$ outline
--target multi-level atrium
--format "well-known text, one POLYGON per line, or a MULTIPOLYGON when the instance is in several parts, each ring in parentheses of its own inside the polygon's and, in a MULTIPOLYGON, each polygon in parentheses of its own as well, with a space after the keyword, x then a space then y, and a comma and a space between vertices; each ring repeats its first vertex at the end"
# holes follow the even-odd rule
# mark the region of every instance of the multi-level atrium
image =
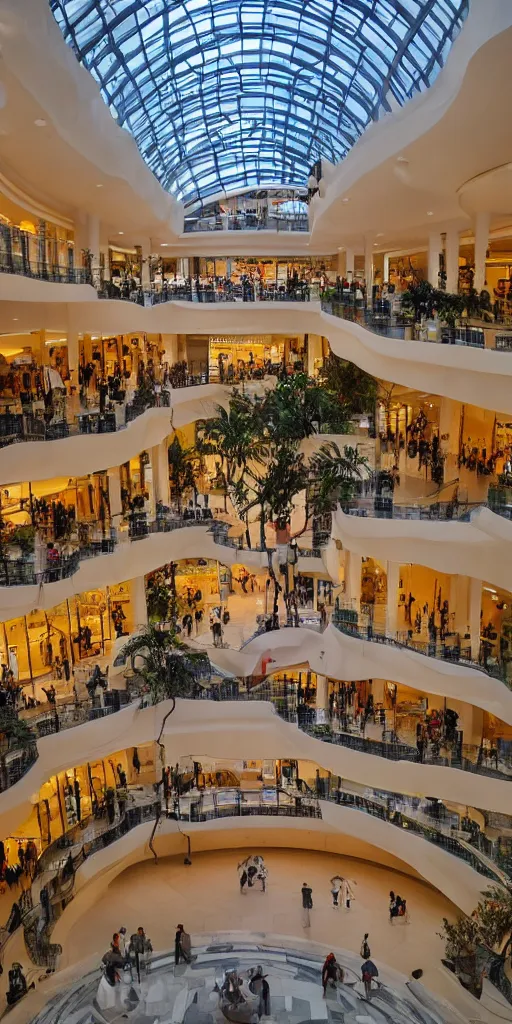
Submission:
POLYGON ((450 1024, 512 1020, 512 531, 512 310, 511 139, 501 100, 509 86, 512 8, 501 0, 331 0, 323 3, 139 0, 3 0, 1 5, 0 142, 0 1005, 23 1022, 173 1024, 338 1022, 450 1024))

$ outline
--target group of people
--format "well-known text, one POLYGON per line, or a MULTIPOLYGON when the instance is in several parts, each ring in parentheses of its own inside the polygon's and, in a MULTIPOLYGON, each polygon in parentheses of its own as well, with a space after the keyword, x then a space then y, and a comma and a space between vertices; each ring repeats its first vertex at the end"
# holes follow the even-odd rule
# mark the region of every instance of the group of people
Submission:
MULTIPOLYGON (((369 935, 365 932, 360 950, 360 955, 363 960, 361 967, 361 979, 364 985, 365 997, 368 1001, 371 1000, 372 991, 374 987, 378 987, 377 979, 379 975, 378 969, 371 958, 371 953, 368 941, 369 935)), ((332 952, 327 955, 322 968, 323 999, 335 993, 339 984, 344 984, 345 972, 332 952)))

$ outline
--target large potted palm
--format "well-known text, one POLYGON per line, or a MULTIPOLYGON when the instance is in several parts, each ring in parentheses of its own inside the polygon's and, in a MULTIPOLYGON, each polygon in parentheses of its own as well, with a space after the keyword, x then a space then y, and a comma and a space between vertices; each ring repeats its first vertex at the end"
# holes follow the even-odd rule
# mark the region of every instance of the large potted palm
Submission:
POLYGON ((136 674, 143 680, 153 704, 166 700, 172 700, 172 712, 177 697, 192 697, 201 682, 209 680, 211 670, 208 655, 204 652, 193 650, 179 638, 174 628, 167 630, 153 624, 149 624, 130 637, 120 653, 134 664, 136 674))
MULTIPOLYGON (((209 681, 211 673, 210 659, 205 652, 194 651, 177 636, 174 619, 171 630, 164 630, 155 625, 150 624, 142 628, 128 640, 121 653, 134 664, 137 673, 146 685, 153 705, 169 699, 171 706, 164 716, 156 742, 159 746, 162 775, 161 782, 166 802, 168 802, 168 791, 166 787, 165 756, 165 748, 162 737, 167 719, 175 710, 177 698, 185 698, 194 696, 202 682, 209 681)), ((154 826, 149 843, 156 861, 157 857, 153 844, 154 837, 160 820, 160 807, 158 807, 154 826)))

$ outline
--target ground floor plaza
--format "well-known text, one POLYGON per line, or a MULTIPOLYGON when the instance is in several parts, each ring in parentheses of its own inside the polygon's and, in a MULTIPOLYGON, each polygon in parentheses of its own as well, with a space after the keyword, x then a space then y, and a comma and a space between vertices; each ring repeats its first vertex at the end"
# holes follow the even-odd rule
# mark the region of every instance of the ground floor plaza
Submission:
POLYGON ((489 1022, 497 1018, 488 1010, 491 998, 500 999, 495 989, 485 990, 481 1003, 474 1001, 440 965, 444 945, 439 935, 443 917, 454 920, 457 912, 452 904, 429 886, 390 867, 327 853, 289 849, 261 849, 268 872, 265 893, 258 883, 241 893, 237 865, 256 849, 236 848, 193 854, 191 865, 185 865, 181 856, 136 864, 114 878, 84 913, 82 900, 60 919, 52 938, 64 945, 59 970, 23 1002, 23 1019, 40 1023, 113 1020, 112 1015, 90 1016, 90 1003, 99 980, 99 963, 115 932, 125 925, 129 936, 142 925, 156 953, 154 983, 151 974, 136 991, 146 1003, 128 1016, 138 1023, 223 1021, 212 992, 227 967, 247 968, 264 962, 270 985, 271 1019, 294 1024, 308 1020, 332 1020, 350 1022, 412 1022, 459 1024, 472 1018, 489 1022), (381 983, 393 991, 372 1001, 371 1008, 362 999, 360 946, 366 932, 381 983), (301 950, 313 962, 303 966, 308 976, 275 971, 275 955, 255 949, 253 957, 246 955, 252 941, 276 949, 282 946, 301 950), (322 1001, 321 966, 325 955, 333 949, 345 970, 346 982, 334 1003, 322 1001), (423 969, 422 989, 424 999, 446 1000, 453 1009, 437 1004, 437 1015, 417 1015, 403 1006, 413 969, 423 969), (180 966, 176 973, 181 985, 175 986, 173 956, 175 928, 180 921, 192 937, 193 951, 199 952, 197 966, 180 966), (354 894, 350 909, 332 907, 331 880, 336 874, 348 879, 354 894), (391 888, 408 901, 409 923, 397 919, 390 925, 388 907, 391 888), (63 1011, 35 1015, 64 984, 74 994, 63 1011), (305 927, 300 892, 305 881, 313 890, 309 927, 305 927), (200 997, 176 1002, 180 993, 191 988, 188 979, 198 971, 200 997), (237 943, 232 962, 226 956, 230 942, 237 943), (170 950, 166 966, 157 954, 170 950), (160 982, 150 997, 146 987, 160 982), (76 996, 75 979, 80 979, 79 1001, 76 996), (296 998, 306 999, 307 1005, 297 1006, 296 998), (205 964, 217 968, 205 975, 205 964), (297 982, 287 988, 290 977, 297 982), (163 978, 163 965, 169 977, 163 978))

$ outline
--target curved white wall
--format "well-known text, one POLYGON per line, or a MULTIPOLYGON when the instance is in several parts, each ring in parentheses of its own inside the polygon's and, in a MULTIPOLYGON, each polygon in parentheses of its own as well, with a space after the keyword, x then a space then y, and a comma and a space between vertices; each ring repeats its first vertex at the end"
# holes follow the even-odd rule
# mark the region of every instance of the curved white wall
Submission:
POLYGON ((347 681, 374 678, 391 680, 419 690, 465 702, 490 712, 508 724, 512 724, 512 693, 505 684, 479 670, 433 658, 405 649, 348 636, 330 624, 322 634, 303 628, 287 628, 257 636, 239 651, 216 647, 214 661, 221 667, 237 676, 245 676, 262 673, 262 661, 270 658, 266 673, 308 663, 312 670, 333 678, 347 681))
MULTIPOLYGON (((434 793, 446 801, 504 813, 510 810, 511 783, 450 768, 391 761, 337 746, 309 736, 279 718, 270 703, 257 701, 239 702, 180 701, 165 725, 164 739, 169 763, 191 755, 221 759, 276 759, 286 757, 311 761, 345 779, 395 792, 424 796, 434 793)), ((76 765, 110 756, 117 751, 152 742, 158 737, 164 718, 171 706, 168 701, 157 706, 138 710, 138 702, 113 715, 38 740, 38 759, 27 774, 14 786, 0 794, 0 815, 5 835, 13 834, 28 818, 41 787, 52 775, 76 765)))
POLYGON ((17 331, 44 329, 99 333, 110 335, 138 330, 157 333, 184 333, 223 334, 314 333, 326 336, 335 354, 351 361, 378 378, 512 415, 512 392, 509 379, 512 375, 512 355, 508 353, 388 338, 376 334, 359 325, 322 312, 319 303, 222 303, 216 304, 171 302, 145 308, 129 302, 106 300, 87 303, 21 303, 1 302, 0 307, 0 332, 12 330, 12 317, 18 317, 17 331))
MULTIPOLYGON (((184 852, 183 831, 190 836, 192 849, 201 850, 244 847, 285 847, 312 849, 353 855, 355 849, 360 857, 382 863, 380 851, 395 862, 403 872, 421 878, 444 895, 467 915, 473 911, 489 881, 464 862, 441 849, 414 835, 361 812, 320 801, 322 819, 267 817, 224 818, 202 823, 178 823, 171 820, 162 820, 154 842, 159 857, 184 852)), ((140 826, 102 851, 87 859, 77 872, 76 883, 78 894, 58 922, 51 939, 64 945, 69 928, 76 925, 77 918, 115 877, 128 867, 152 856, 148 846, 153 826, 151 822, 140 826)))
POLYGON ((63 476, 85 475, 99 470, 121 465, 144 450, 157 445, 176 428, 182 427, 197 420, 215 416, 218 405, 228 406, 231 388, 217 384, 205 384, 184 388, 174 389, 171 393, 171 406, 149 409, 130 423, 123 430, 102 434, 85 434, 62 439, 42 442, 20 442, 0 449, 0 480, 4 483, 46 480, 57 472, 63 476))
POLYGON ((0 587, 0 621, 27 614, 34 608, 44 610, 55 606, 70 597, 88 590, 109 586, 130 579, 136 579, 174 560, 189 558, 212 558, 230 566, 243 558, 245 564, 259 566, 265 555, 256 551, 240 553, 236 548, 215 543, 212 533, 208 532, 208 526, 195 525, 163 533, 157 533, 132 541, 128 539, 119 542, 112 553, 99 555, 81 560, 76 572, 67 578, 53 582, 22 586, 0 587))
POLYGON ((427 566, 441 572, 470 576, 509 590, 512 586, 512 523, 485 508, 474 513, 470 523, 419 520, 387 519, 346 515, 339 508, 333 517, 333 537, 341 541, 344 548, 362 555, 404 564, 409 563, 427 566))

